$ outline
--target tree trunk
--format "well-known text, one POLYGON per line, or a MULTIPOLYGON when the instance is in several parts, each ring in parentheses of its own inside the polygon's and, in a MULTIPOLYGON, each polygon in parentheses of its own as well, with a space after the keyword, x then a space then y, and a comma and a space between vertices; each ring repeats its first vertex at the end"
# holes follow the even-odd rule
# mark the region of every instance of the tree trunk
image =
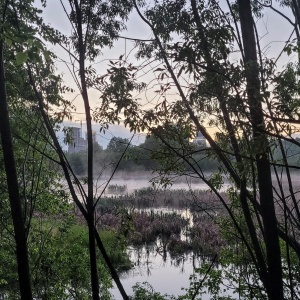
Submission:
POLYGON ((18 269, 18 274, 21 299, 32 299, 32 295, 28 256, 27 241, 21 202, 19 191, 19 187, 15 162, 14 155, 11 131, 10 126, 6 91, 5 76, 3 54, 3 47, 4 49, 3 41, 0 41, 0 121, 0 130, 2 147, 6 174, 9 197, 12 218, 14 230, 14 235, 16 243, 16 253, 18 269))
POLYGON ((94 217, 95 210, 94 206, 93 183, 93 147, 91 115, 89 100, 86 83, 85 70, 85 60, 86 50, 84 42, 84 38, 82 28, 82 13, 81 8, 77 0, 75 0, 74 3, 76 12, 77 26, 78 41, 79 63, 79 70, 81 85, 81 93, 84 104, 87 127, 88 151, 87 149, 88 159, 87 182, 88 188, 87 203, 87 207, 89 238, 90 267, 91 277, 92 292, 94 300, 100 300, 99 293, 99 281, 97 267, 96 245, 95 240, 95 215, 94 217))
POLYGON ((276 300, 283 299, 283 282, 282 275, 281 256, 277 226, 276 216, 273 195, 270 165, 268 155, 268 141, 267 137, 264 133, 265 128, 264 123, 262 104, 262 99, 260 93, 260 88, 259 69, 257 61, 256 47, 256 43, 254 31, 250 0, 240 0, 238 1, 245 60, 245 65, 247 85, 247 90, 250 112, 250 117, 254 142, 261 150, 256 155, 256 162, 258 177, 259 192, 261 207, 261 213, 264 229, 264 237, 266 249, 268 272, 267 292, 269 299, 276 300))

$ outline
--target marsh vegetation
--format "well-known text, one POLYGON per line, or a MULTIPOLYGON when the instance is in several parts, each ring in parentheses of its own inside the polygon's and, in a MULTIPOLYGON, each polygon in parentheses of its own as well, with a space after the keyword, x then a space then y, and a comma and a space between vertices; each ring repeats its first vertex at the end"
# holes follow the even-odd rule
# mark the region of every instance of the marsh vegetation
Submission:
MULTIPOLYGON (((233 299, 233 294, 223 295, 222 290, 231 290, 241 299, 300 300, 299 270, 300 256, 300 225, 299 186, 295 176, 299 170, 300 140, 294 135, 299 132, 299 76, 300 12, 299 1, 213 0, 165 0, 149 1, 127 0, 80 0, 42 1, 0 0, 0 7, 0 248, 0 294, 5 299, 81 299, 106 300, 111 298, 109 290, 113 280, 123 300, 199 299, 206 293, 213 299, 233 299), (133 296, 129 296, 120 279, 120 274, 133 265, 128 252, 130 248, 156 254, 166 261, 187 255, 203 255, 209 258, 193 268, 189 286, 183 295, 163 296, 148 285, 135 285, 133 296), (84 152, 65 153, 56 134, 65 120, 78 120, 86 130, 86 140, 78 128, 78 141, 84 139, 84 152), (112 182, 116 172, 133 171, 154 172, 153 182, 164 189, 143 188, 132 191, 122 183, 112 182), (113 137, 105 150, 95 143, 93 123, 97 123, 102 133, 114 124, 122 124, 132 132, 132 139, 113 137), (167 190, 179 178, 190 179, 186 190, 167 190), (146 133, 147 137, 140 146, 132 146, 133 134, 146 133), (134 29, 148 28, 141 38, 132 35, 136 30, 125 32, 134 23, 134 29), (116 54, 110 49, 119 41, 117 56, 107 59, 103 53, 116 54), (206 184, 206 193, 196 189, 193 181, 206 184), (48 23, 47 9, 52 7, 54 19, 48 23), (196 137, 201 137, 203 144, 190 143, 196 137), (103 174, 109 177, 100 183, 103 174)), ((75 138, 66 127, 64 141, 76 148, 75 138)))

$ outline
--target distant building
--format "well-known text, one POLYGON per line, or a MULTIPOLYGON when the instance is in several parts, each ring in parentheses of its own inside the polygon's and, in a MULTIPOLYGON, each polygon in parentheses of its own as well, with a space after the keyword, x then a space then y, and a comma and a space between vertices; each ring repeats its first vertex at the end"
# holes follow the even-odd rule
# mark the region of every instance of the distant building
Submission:
POLYGON ((198 131, 195 138, 194 137, 193 143, 198 146, 206 147, 206 140, 202 133, 199 131, 198 131))
MULTIPOLYGON (((68 127, 71 137, 70 141, 68 144, 68 153, 70 153, 71 154, 80 152, 85 151, 87 150, 88 144, 87 133, 85 140, 82 136, 82 128, 74 127, 68 127)), ((92 137, 93 143, 97 143, 96 136, 96 131, 92 131, 92 137)))
POLYGON ((70 129, 71 138, 69 143, 68 144, 68 153, 72 154, 73 153, 77 153, 83 151, 85 151, 87 148, 87 140, 86 140, 83 138, 82 137, 81 128, 73 127, 68 127, 69 131, 70 129))

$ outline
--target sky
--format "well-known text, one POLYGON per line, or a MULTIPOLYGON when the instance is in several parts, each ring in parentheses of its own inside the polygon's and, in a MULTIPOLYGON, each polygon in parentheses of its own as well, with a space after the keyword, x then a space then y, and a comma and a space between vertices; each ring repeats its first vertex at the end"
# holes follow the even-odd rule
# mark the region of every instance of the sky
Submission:
MULTIPOLYGON (((291 26, 287 21, 270 9, 266 9, 263 17, 257 22, 257 26, 263 51, 269 56, 273 57, 277 57, 282 50, 285 42, 292 31, 291 26)), ((71 29, 69 22, 66 17, 59 0, 49 0, 43 14, 45 22, 50 24, 55 28, 65 33, 69 33, 71 29)), ((129 54, 133 46, 133 42, 121 39, 115 43, 113 48, 103 50, 103 54, 95 63, 95 68, 99 74, 105 73, 107 66, 107 62, 111 59, 116 59, 123 54, 129 54)), ((134 12, 130 14, 127 24, 127 31, 120 34, 125 37, 148 39, 153 38, 151 31, 147 25, 141 20, 137 13, 134 12)), ((105 135, 99 131, 100 126, 94 122, 93 128, 97 133, 97 140, 102 147, 106 148, 107 144, 111 137, 118 136, 129 139, 132 135, 129 130, 122 125, 112 125, 105 135)), ((85 135, 85 128, 83 104, 79 92, 74 93, 66 94, 65 97, 72 101, 76 108, 76 111, 73 111, 73 122, 64 122, 65 126, 73 126, 80 127, 83 120, 83 134, 85 135)), ((68 61, 70 57, 58 46, 51 46, 53 51, 58 54, 57 69, 59 73, 63 75, 64 80, 68 86, 77 89, 75 84, 66 65, 62 60, 68 61)), ((100 102, 99 98, 100 94, 95 91, 90 91, 89 94, 92 110, 100 102)), ((277 65, 283 65, 295 58, 283 55, 277 65)), ((145 134, 137 135, 133 142, 137 144, 144 141, 145 134)), ((226 8, 226 0, 220 0, 220 6, 226 8)), ((131 61, 135 61, 134 56, 134 52, 130 55, 131 61)), ((151 80, 150 75, 146 75, 144 79, 151 80)), ((233 59, 238 59, 238 55, 233 55, 233 59)), ((285 13, 278 5, 276 8, 285 13)), ((147 95, 150 99, 153 95, 147 95)), ((149 67, 155 67, 153 64, 149 67)), ((207 129, 212 131, 214 129, 207 129)))
MULTIPOLYGON (((105 130, 105 132, 101 131, 100 133, 100 128, 101 126, 99 124, 93 123, 93 129, 96 133, 96 139, 99 145, 103 147, 105 150, 111 138, 115 137, 119 137, 126 138, 130 140, 133 135, 132 144, 133 145, 138 145, 144 142, 146 137, 146 134, 142 133, 141 134, 137 133, 133 133, 128 130, 128 129, 121 125, 110 125, 109 129, 105 130)), ((75 127, 82 128, 82 138, 86 138, 86 132, 85 123, 82 124, 82 127, 80 122, 65 122, 64 121, 63 126, 68 127, 75 127)), ((62 131, 60 130, 57 134, 59 141, 63 147, 63 150, 67 150, 67 145, 63 143, 64 135, 62 131)))
MULTIPOLYGON (((47 2, 47 7, 45 8, 43 13, 44 21, 60 31, 68 34, 71 30, 70 24, 67 19, 59 0, 52 0, 47 2)), ((114 43, 114 48, 103 48, 103 54, 95 63, 95 67, 100 74, 105 72, 107 68, 107 64, 109 60, 118 59, 120 55, 129 53, 133 46, 133 42, 124 39, 120 39, 114 43)), ((131 138, 132 134, 129 129, 124 127, 122 124, 118 125, 110 125, 110 128, 104 133, 100 131, 100 125, 93 122, 93 130, 97 132, 96 136, 99 144, 105 149, 110 139, 115 136, 125 138, 131 138)), ((129 37, 146 39, 152 37, 150 30, 140 19, 136 13, 131 13, 129 20, 126 25, 128 31, 120 33, 123 37, 129 37)), ((83 104, 80 96, 78 92, 73 93, 65 94, 65 97, 72 101, 76 108, 73 112, 73 122, 67 121, 63 123, 66 126, 70 126, 81 127, 82 122, 82 130, 84 137, 86 132, 85 125, 85 118, 83 104)), ((67 54, 58 46, 51 46, 50 49, 56 53, 58 53, 59 59, 56 64, 58 72, 63 75, 64 80, 67 85, 78 91, 73 79, 66 65, 60 60, 70 60, 67 54)), ((95 91, 89 91, 89 95, 91 103, 91 107, 94 108, 100 102, 99 97, 99 93, 95 91)), ((144 142, 146 133, 136 134, 131 142, 136 145, 144 142)), ((59 131, 58 135, 61 143, 63 139, 63 133, 59 131)), ((63 146, 66 150, 66 145, 63 146)))

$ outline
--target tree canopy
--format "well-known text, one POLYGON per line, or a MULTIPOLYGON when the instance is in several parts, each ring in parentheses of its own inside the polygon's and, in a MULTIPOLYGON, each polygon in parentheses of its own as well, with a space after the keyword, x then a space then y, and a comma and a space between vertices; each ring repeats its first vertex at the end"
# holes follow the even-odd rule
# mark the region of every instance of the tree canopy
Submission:
MULTIPOLYGON (((44 22, 42 9, 48 5, 44 0, 40 10, 34 1, 1 0, 0 73, 0 131, 1 141, 0 156, 4 163, 0 166, 1 208, 1 233, 8 242, 1 242, 3 256, 10 257, 1 273, 0 284, 10 289, 7 295, 19 284, 20 299, 78 297, 86 293, 94 299, 107 296, 108 272, 114 280, 124 300, 128 298, 97 227, 100 219, 96 209, 107 186, 98 195, 95 186, 95 165, 100 163, 99 174, 106 168, 104 154, 114 154, 110 179, 119 167, 127 170, 126 160, 145 161, 150 157, 160 182, 167 185, 180 175, 203 181, 216 196, 228 214, 222 224, 227 240, 237 241, 225 249, 235 263, 252 265, 243 283, 254 298, 265 299, 299 299, 298 269, 300 248, 299 237, 300 208, 295 180, 299 167, 298 160, 293 159, 300 146, 299 140, 295 137, 299 124, 299 40, 300 5, 298 1, 277 1, 157 0, 147 3, 140 1, 81 1, 77 0, 59 1, 70 27, 70 32, 60 32, 44 22), (80 154, 67 157, 58 141, 55 131, 58 124, 67 118, 72 118, 74 107, 68 96, 76 92, 82 104, 87 130, 87 150, 84 157, 80 154), (152 31, 150 40, 125 38, 134 41, 134 49, 108 61, 106 72, 96 67, 103 51, 120 38, 132 11, 152 31), (112 124, 121 122, 133 132, 147 132, 148 138, 140 148, 130 146, 130 140, 114 137, 104 152, 93 143, 92 121, 100 123, 104 131, 112 124), (61 269, 56 257, 63 254, 58 246, 62 239, 71 241, 76 236, 86 247, 81 261, 74 261, 69 270, 61 269), (275 14, 276 22, 286 22, 290 27, 290 32, 283 32, 281 48, 264 42, 264 31, 260 25, 271 12, 275 14), (69 60, 62 59, 75 82, 74 86, 65 83, 57 68, 61 53, 55 46, 60 47, 69 60), (190 142, 199 131, 210 147, 198 147, 190 142), (85 275, 81 291, 75 288, 78 278, 73 268, 82 268, 85 275), (59 288, 61 281, 48 282, 50 271, 64 281, 64 288, 59 288), (91 108, 92 94, 95 90, 99 98, 97 107, 91 108), (70 200, 76 207, 82 219, 71 214, 70 200), (223 192, 225 179, 231 183, 224 196, 223 192), (207 160, 215 166, 207 173, 207 160), (44 248, 38 248, 38 239, 43 239, 44 248), (61 175, 68 189, 61 186, 61 175), (135 53, 135 61, 130 60, 131 53, 135 53), (88 230, 79 226, 82 220, 88 230), (8 249, 9 242, 13 245, 14 251, 8 249), (13 274, 9 271, 12 267, 18 270, 13 274), (49 220, 55 220, 53 228, 49 220), (50 232, 44 240, 44 232, 50 232)), ((65 251, 66 260, 83 249, 74 245, 65 251)), ((278 29, 274 25, 267 28, 269 34, 278 29)), ((194 299, 198 295, 191 292, 186 299, 194 299)), ((120 243, 120 252, 124 254, 125 250, 120 243)), ((63 260, 61 266, 68 266, 63 260)), ((130 216, 127 220, 130 228, 130 216)))

